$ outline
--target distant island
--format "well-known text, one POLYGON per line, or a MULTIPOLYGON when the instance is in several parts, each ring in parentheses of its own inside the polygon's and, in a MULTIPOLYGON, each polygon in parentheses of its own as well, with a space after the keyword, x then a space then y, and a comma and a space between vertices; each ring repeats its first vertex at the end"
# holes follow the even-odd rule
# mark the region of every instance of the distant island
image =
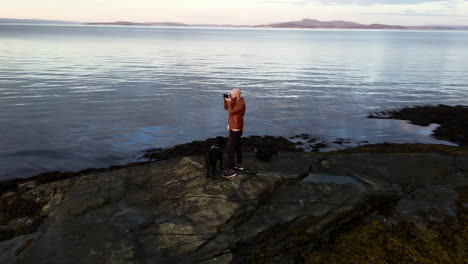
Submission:
POLYGON ((118 25, 141 26, 200 26, 223 27, 239 27, 262 28, 317 28, 340 29, 408 29, 431 30, 468 30, 468 26, 437 25, 409 26, 378 24, 362 24, 354 22, 337 20, 338 21, 321 21, 307 18, 299 21, 286 22, 274 23, 262 25, 228 25, 206 24, 190 24, 170 22, 149 22, 141 23, 124 21, 110 22, 103 22, 85 23, 89 25, 118 25))
POLYGON ((433 25, 411 26, 392 25, 380 24, 362 24, 354 22, 338 20, 334 21, 322 21, 306 18, 299 21, 282 22, 260 25, 242 25, 220 24, 190 24, 178 22, 138 22, 126 21, 104 22, 89 22, 85 23, 81 22, 31 19, 20 19, 0 18, 0 23, 15 23, 20 24, 24 23, 31 24, 74 24, 97 25, 108 25, 131 26, 153 26, 188 27, 237 27, 260 28, 300 28, 349 29, 395 29, 438 30, 468 30, 468 26, 458 25, 433 25))
POLYGON ((438 25, 412 26, 389 25, 381 24, 371 24, 367 25, 354 22, 337 20, 338 21, 321 21, 313 19, 307 19, 307 18, 299 21, 287 22, 276 23, 264 25, 258 25, 254 27, 275 28, 317 28, 356 29, 426 29, 447 30, 468 29, 468 26, 460 29, 460 26, 438 25))
POLYGON ((14 23, 15 24, 83 24, 80 22, 69 21, 53 20, 33 19, 20 19, 4 18, 0 18, 0 24, 14 23))

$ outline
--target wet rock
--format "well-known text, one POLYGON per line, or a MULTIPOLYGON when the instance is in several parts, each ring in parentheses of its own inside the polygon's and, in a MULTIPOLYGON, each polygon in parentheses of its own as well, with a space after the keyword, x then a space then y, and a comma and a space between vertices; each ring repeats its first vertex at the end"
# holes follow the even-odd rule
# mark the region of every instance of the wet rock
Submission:
POLYGON ((256 261, 267 263, 289 263, 300 258, 323 240, 330 240, 337 228, 354 219, 373 214, 382 204, 397 203, 395 215, 418 221, 441 219, 435 211, 444 216, 453 216, 453 202, 457 196, 452 187, 466 185, 466 177, 456 172, 464 170, 463 159, 434 154, 394 155, 357 154, 341 155, 281 153, 269 162, 256 161, 253 152, 245 155, 246 168, 258 172, 254 174, 240 172, 236 178, 213 181, 206 179, 203 156, 194 156, 171 159, 42 184, 9 199, 2 216, 5 226, 12 228, 25 225, 32 219, 41 219, 31 224, 36 227, 27 235, 13 234, 0 244, 0 260, 4 263, 129 263, 249 263, 256 261), (423 215, 417 208, 423 208, 423 215))
POLYGON ((392 185, 422 187, 433 185, 442 185, 453 184, 454 186, 466 184, 466 178, 456 173, 457 169, 454 157, 450 156, 429 153, 427 154, 408 154, 404 155, 376 154, 356 153, 358 154, 345 154, 329 156, 325 155, 322 156, 322 163, 327 161, 329 169, 318 166, 314 167, 318 172, 323 171, 340 175, 348 175, 356 177, 369 184, 381 188, 392 185))
POLYGON ((441 223, 448 220, 448 218, 456 218, 456 202, 458 195, 453 189, 439 186, 429 186, 431 187, 420 188, 411 193, 403 199, 401 199, 396 207, 396 212, 399 217, 406 220, 410 220, 419 223, 436 222, 441 223))
POLYGON ((11 263, 15 260, 17 255, 21 254, 22 250, 23 250, 32 242, 31 238, 35 235, 28 234, 30 235, 24 235, 18 236, 10 240, 5 240, 7 241, 0 242, 0 263, 11 263))

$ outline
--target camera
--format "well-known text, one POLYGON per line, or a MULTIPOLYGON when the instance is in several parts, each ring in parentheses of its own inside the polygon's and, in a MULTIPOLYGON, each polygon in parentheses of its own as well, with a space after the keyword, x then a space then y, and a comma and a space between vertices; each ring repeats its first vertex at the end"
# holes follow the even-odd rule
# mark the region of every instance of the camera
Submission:
POLYGON ((230 98, 231 95, 228 93, 224 94, 223 93, 223 98, 230 98))

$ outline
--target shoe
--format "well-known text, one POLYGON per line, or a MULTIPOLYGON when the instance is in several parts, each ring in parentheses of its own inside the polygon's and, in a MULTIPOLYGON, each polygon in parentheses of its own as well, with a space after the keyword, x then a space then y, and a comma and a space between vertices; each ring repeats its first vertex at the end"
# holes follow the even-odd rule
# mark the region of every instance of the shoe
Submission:
POLYGON ((234 170, 228 170, 224 171, 222 175, 223 175, 223 177, 227 178, 231 178, 236 176, 236 174, 234 170))
POLYGON ((235 166, 235 170, 242 171, 244 170, 244 166, 240 164, 236 164, 235 166))

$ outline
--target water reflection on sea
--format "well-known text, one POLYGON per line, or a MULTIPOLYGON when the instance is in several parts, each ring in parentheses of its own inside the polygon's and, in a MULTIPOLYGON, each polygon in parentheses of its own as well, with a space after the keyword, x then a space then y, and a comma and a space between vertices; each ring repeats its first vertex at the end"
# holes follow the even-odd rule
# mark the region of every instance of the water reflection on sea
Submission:
POLYGON ((440 103, 452 105, 468 103, 468 54, 466 50, 468 31, 335 30, 209 29, 199 28, 62 26, 0 25, 0 179, 28 176, 50 170, 75 170, 126 163, 135 159, 141 150, 153 147, 168 147, 177 144, 226 134, 227 115, 222 106, 222 93, 234 88, 241 88, 247 104, 245 135, 273 135, 290 136, 302 133, 325 139, 347 138, 357 141, 446 143, 430 138, 430 129, 411 125, 404 121, 367 119, 368 113, 402 106, 440 103))

